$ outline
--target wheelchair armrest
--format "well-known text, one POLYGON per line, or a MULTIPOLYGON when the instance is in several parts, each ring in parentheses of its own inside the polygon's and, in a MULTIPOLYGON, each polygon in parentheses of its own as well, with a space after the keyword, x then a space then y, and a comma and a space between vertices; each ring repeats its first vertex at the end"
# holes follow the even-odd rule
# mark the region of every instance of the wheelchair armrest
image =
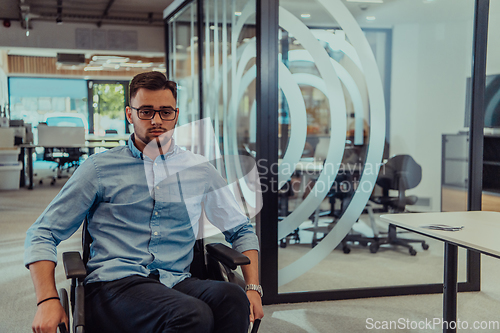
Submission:
POLYGON ((64 252, 63 255, 63 262, 66 276, 69 280, 75 278, 80 279, 85 278, 87 274, 85 266, 79 252, 64 252))
POLYGON ((250 259, 244 255, 220 243, 214 243, 212 244, 207 244, 206 247, 207 252, 215 259, 228 267, 233 270, 237 268, 237 266, 250 264, 250 259))

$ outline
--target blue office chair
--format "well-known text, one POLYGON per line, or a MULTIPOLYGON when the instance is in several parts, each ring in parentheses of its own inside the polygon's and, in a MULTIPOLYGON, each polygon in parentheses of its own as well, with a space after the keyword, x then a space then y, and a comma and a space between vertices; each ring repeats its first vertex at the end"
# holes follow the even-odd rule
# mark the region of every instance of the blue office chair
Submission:
MULTIPOLYGON (((196 241, 194 247, 194 256, 190 267, 190 271, 193 276, 202 279, 209 279, 235 283, 245 289, 245 282, 243 277, 234 271, 238 266, 250 264, 250 259, 244 255, 220 243, 208 244, 204 247, 203 239, 196 241)), ((85 308, 84 303, 85 295, 83 282, 87 275, 86 264, 88 262, 90 253, 90 246, 92 239, 87 228, 87 219, 85 219, 82 232, 83 258, 81 257, 79 252, 67 252, 63 253, 63 261, 66 277, 71 280, 70 298, 66 289, 62 288, 59 291, 59 296, 63 307, 69 320, 70 320, 70 306, 72 311, 73 323, 69 322, 70 331, 74 333, 85 333, 85 308)), ((255 319, 251 333, 257 333, 260 323, 260 319, 255 319)), ((68 333, 68 332, 63 322, 59 326, 60 333, 68 333)))

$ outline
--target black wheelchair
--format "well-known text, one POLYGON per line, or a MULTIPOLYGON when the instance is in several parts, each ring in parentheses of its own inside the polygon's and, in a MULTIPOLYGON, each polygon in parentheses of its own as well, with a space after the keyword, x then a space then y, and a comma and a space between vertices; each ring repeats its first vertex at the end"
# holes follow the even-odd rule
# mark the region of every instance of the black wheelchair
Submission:
MULTIPOLYGON (((59 295, 61 302, 69 321, 68 326, 73 333, 85 333, 84 279, 87 275, 86 264, 89 261, 91 237, 87 229, 87 221, 85 219, 82 232, 83 258, 80 256, 80 252, 67 252, 63 253, 63 263, 67 279, 71 279, 71 284, 69 296, 67 290, 62 287, 59 291, 59 295), (71 326, 70 307, 73 320, 71 326)), ((250 264, 250 259, 244 255, 220 243, 215 243, 204 245, 203 239, 195 241, 194 250, 194 256, 190 268, 192 276, 202 279, 208 279, 235 283, 245 289, 245 282, 242 276, 235 271, 238 266, 250 264)), ((260 319, 256 319, 253 324, 251 333, 257 333, 260 323, 260 319)), ((63 322, 59 326, 59 333, 69 333, 63 322)))

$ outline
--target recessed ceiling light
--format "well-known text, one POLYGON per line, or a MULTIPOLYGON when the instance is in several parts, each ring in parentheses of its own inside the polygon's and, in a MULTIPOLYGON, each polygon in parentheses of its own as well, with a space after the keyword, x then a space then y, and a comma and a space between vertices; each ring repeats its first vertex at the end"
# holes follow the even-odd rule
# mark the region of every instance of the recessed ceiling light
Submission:
POLYGON ((383 0, 346 0, 347 2, 360 3, 383 3, 383 0))
POLYGON ((312 16, 309 14, 301 14, 301 17, 304 18, 309 18, 312 16))
POLYGON ((242 12, 235 12, 235 16, 241 16, 242 14, 242 12))
POLYGON ((368 16, 367 15, 366 20, 371 21, 377 20, 376 19, 376 17, 374 16, 368 16))

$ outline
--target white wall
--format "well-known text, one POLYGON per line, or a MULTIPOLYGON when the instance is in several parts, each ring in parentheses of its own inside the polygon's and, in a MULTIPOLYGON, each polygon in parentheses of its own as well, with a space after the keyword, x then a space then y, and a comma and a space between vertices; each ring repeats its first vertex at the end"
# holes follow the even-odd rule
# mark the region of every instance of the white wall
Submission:
MULTIPOLYGON (((76 49, 76 28, 84 28, 94 30, 108 31, 112 30, 129 31, 133 31, 137 32, 137 50, 129 50, 123 49, 120 51, 127 51, 127 54, 134 54, 145 55, 144 53, 153 53, 156 55, 164 55, 164 31, 163 27, 127 26, 103 25, 100 29, 93 24, 86 24, 66 23, 59 25, 51 22, 33 21, 29 37, 26 36, 26 30, 22 28, 19 22, 13 22, 10 28, 6 28, 0 25, 0 48, 31 48, 54 49, 63 49, 70 50, 75 53, 89 51, 93 50, 86 50, 76 49)), ((116 53, 121 50, 103 50, 98 53, 116 53)), ((96 53, 94 49, 93 53, 96 53)))
POLYGON ((489 22, 488 41, 487 64, 487 75, 494 74, 500 74, 500 1, 490 1, 490 15, 489 22))
POLYGON ((5 52, 0 50, 0 105, 3 111, 5 106, 8 102, 8 86, 7 73, 7 56, 5 52))
POLYGON ((390 155, 409 154, 421 165, 423 174, 421 184, 410 192, 420 197, 432 199, 430 210, 440 211, 441 157, 442 134, 456 133, 464 128, 464 123, 466 78, 471 75, 472 23, 472 17, 470 21, 451 21, 443 23, 435 23, 429 22, 421 23, 395 24, 393 35, 393 51, 391 101, 390 155))

